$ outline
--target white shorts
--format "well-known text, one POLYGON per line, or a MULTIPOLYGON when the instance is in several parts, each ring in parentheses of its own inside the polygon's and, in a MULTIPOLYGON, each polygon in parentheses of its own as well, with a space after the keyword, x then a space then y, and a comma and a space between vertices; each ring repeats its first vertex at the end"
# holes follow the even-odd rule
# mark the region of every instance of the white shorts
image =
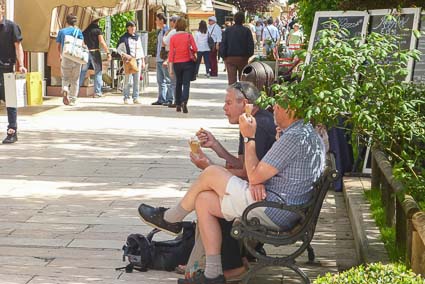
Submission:
MULTIPOLYGON (((226 195, 222 198, 221 203, 221 210, 224 217, 227 221, 231 221, 237 218, 241 217, 244 211, 250 204, 255 203, 251 195, 248 182, 237 177, 234 176, 229 179, 226 189, 226 195)), ((268 227, 276 230, 280 229, 265 213, 265 207, 260 207, 252 210, 249 215, 248 218, 256 217, 259 219, 260 223, 268 227)))

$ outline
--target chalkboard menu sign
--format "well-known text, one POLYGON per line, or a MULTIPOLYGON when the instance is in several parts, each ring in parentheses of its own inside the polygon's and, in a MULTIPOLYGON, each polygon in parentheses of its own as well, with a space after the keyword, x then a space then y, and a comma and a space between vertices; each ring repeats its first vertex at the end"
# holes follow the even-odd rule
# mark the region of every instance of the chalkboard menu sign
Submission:
MULTIPOLYGON (((415 63, 413 74, 413 81, 416 82, 421 83, 425 83, 425 37, 423 34, 422 36, 418 41, 417 49, 422 52, 421 56, 421 60, 415 63)), ((425 13, 423 14, 422 15, 421 20, 420 31, 425 32, 425 13)))
MULTIPOLYGON (((400 38, 400 42, 399 42, 401 49, 412 49, 416 48, 416 38, 413 34, 413 30, 418 29, 421 8, 408 8, 398 11, 386 10, 370 10, 370 23, 369 32, 374 32, 382 34, 387 34, 397 36, 400 38), (393 14, 397 20, 391 19, 387 16, 393 14)), ((411 81, 414 61, 412 58, 408 64, 409 74, 406 79, 406 81, 411 81)))
POLYGON ((309 53, 307 57, 306 62, 310 62, 310 53, 319 39, 319 31, 329 28, 329 20, 336 20, 339 24, 341 28, 346 28, 350 32, 349 37, 360 37, 364 40, 366 34, 368 22, 369 14, 364 11, 329 11, 325 12, 316 12, 314 20, 308 49, 309 53))

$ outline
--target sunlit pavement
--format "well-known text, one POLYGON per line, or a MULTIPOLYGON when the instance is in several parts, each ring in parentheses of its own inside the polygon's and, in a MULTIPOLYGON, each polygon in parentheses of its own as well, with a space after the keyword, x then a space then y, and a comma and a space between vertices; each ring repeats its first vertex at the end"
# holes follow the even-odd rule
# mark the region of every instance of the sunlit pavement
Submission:
MULTIPOLYGON (((177 274, 159 271, 125 273, 114 268, 123 266, 121 248, 130 233, 148 233, 151 229, 140 221, 137 212, 138 205, 142 202, 163 206, 170 206, 176 203, 200 171, 192 165, 188 157, 189 149, 187 141, 200 127, 211 130, 227 148, 237 153, 238 133, 237 127, 229 125, 222 110, 227 79, 223 73, 217 78, 201 78, 192 84, 189 114, 178 113, 173 109, 161 106, 150 106, 157 96, 155 73, 150 73, 151 85, 142 93, 141 105, 124 105, 121 94, 109 93, 104 99, 81 98, 76 106, 70 107, 63 106, 59 98, 48 98, 42 107, 30 107, 19 110, 19 142, 13 145, 0 145, 0 284, 28 283, 33 284, 62 283, 176 283, 177 274)), ((319 222, 317 236, 313 242, 319 261, 317 265, 304 265, 305 257, 300 258, 299 263, 311 277, 355 265, 355 255, 352 235, 341 194, 329 193, 319 222)), ((275 276, 269 271, 254 282, 263 284, 266 278, 272 283, 297 283, 291 273, 283 277, 276 270, 275 276)), ((6 129, 7 122, 4 107, 0 110, 0 129, 6 129)), ((166 234, 160 234, 156 239, 170 239, 166 234)), ((188 219, 195 218, 193 213, 188 219)))

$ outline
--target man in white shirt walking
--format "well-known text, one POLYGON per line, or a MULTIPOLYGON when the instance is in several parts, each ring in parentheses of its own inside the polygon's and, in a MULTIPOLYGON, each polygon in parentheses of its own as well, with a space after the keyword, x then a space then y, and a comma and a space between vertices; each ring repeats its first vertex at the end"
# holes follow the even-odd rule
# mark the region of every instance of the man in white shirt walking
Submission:
POLYGON ((212 37, 212 38, 214 42, 214 47, 211 49, 210 54, 210 64, 211 68, 210 72, 210 76, 217 77, 218 75, 218 62, 217 57, 220 44, 222 40, 222 31, 220 27, 217 23, 217 20, 215 16, 211 16, 208 20, 208 36, 212 37))

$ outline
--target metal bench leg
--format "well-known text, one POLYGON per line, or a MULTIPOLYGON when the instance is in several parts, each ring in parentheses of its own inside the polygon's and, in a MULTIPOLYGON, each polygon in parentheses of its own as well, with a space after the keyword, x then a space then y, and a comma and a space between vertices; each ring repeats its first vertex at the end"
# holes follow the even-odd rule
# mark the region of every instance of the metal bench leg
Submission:
POLYGON ((305 284, 310 284, 310 280, 304 271, 302 271, 299 267, 294 264, 290 265, 287 265, 287 267, 291 269, 299 275, 303 280, 305 284))
POLYGON ((242 284, 248 284, 248 283, 252 276, 256 275, 256 273, 266 267, 267 267, 267 265, 259 263, 256 264, 256 265, 251 268, 250 268, 249 272, 245 275, 241 281, 242 284))
POLYGON ((315 255, 313 247, 309 244, 307 248, 308 254, 308 264, 313 264, 315 259, 315 255))

